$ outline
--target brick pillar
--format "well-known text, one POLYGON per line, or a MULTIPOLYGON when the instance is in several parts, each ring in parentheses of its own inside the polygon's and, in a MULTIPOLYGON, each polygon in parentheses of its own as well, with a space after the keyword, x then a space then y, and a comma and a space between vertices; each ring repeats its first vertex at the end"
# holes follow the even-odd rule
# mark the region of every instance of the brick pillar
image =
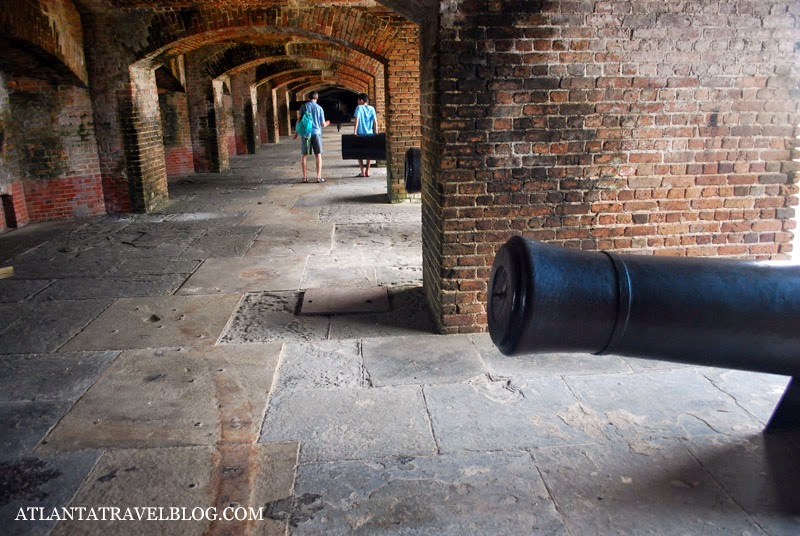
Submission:
POLYGON ((114 30, 123 23, 112 15, 87 15, 83 17, 86 60, 93 111, 93 115, 106 210, 110 213, 129 212, 132 208, 128 178, 126 152, 126 138, 120 123, 123 112, 130 117, 131 97, 131 84, 129 67, 136 59, 128 48, 119 46, 119 40, 114 30))
POLYGON ((259 131, 259 135, 260 143, 263 144, 269 143, 267 128, 267 119, 270 112, 268 111, 267 94, 271 92, 268 84, 261 84, 257 86, 257 100, 258 104, 257 115, 257 123, 259 131))
POLYGON ((291 117, 289 108, 290 96, 285 87, 280 87, 273 90, 276 96, 277 125, 279 136, 287 136, 291 135, 291 117))
POLYGON ((226 79, 216 79, 212 81, 215 123, 214 128, 216 132, 216 139, 217 143, 216 150, 218 157, 217 167, 216 171, 222 172, 230 169, 230 156, 234 150, 234 136, 231 121, 231 103, 230 95, 225 93, 226 79))
POLYGON ((214 102, 214 91, 210 77, 204 68, 201 57, 195 51, 185 54, 186 85, 187 103, 192 144, 192 153, 195 172, 211 172, 220 170, 220 160, 216 122, 216 112, 214 102))
POLYGON ((271 143, 269 144, 279 143, 279 126, 277 92, 273 89, 269 83, 264 83, 259 86, 261 109, 259 120, 262 124, 262 136, 263 143, 271 143))
POLYGON ((131 209, 135 211, 148 212, 156 209, 164 204, 168 199, 167 180, 163 139, 161 127, 161 117, 154 69, 147 66, 132 66, 130 70, 131 86, 130 108, 122 113, 122 122, 125 127, 126 137, 129 190, 131 198, 131 209))
POLYGON ((255 153, 257 148, 261 142, 261 126, 259 120, 259 116, 261 115, 260 110, 263 103, 259 103, 258 87, 254 84, 250 86, 250 100, 252 104, 251 109, 250 117, 253 147, 252 148, 252 153, 255 153))
POLYGON ((386 128, 386 121, 387 113, 385 93, 386 87, 385 70, 381 64, 375 74, 374 80, 370 81, 370 95, 372 100, 372 104, 376 110, 378 128, 380 132, 385 132, 386 128))
POLYGON ((254 80, 254 72, 235 74, 230 78, 232 129, 234 134, 235 144, 235 154, 255 154, 255 134, 253 128, 253 104, 250 87, 254 80))
POLYGON ((404 157, 408 148, 419 147, 421 134, 419 129, 420 115, 419 31, 416 25, 409 25, 405 30, 404 44, 393 50, 388 57, 385 74, 386 80, 386 106, 387 110, 385 131, 387 135, 387 185, 389 197, 392 202, 397 202, 407 197, 404 182, 404 157))
MULTIPOLYGON (((421 53, 420 72, 421 83, 420 88, 421 117, 422 187, 421 195, 422 207, 421 219, 422 223, 423 285, 429 305, 440 331, 445 331, 444 320, 446 314, 452 314, 454 310, 451 294, 446 295, 445 290, 450 284, 446 279, 448 274, 443 262, 444 189, 441 180, 443 169, 441 153, 443 149, 439 132, 442 120, 439 112, 441 105, 439 70, 440 29, 435 23, 421 26, 420 42, 421 53)), ((444 164, 450 168, 454 164, 444 164)))

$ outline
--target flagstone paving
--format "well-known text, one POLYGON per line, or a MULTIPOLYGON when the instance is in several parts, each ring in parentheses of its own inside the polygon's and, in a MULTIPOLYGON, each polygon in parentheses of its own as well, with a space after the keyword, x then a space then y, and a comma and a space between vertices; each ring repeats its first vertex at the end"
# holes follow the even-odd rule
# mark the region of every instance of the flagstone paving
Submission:
POLYGON ((34 224, 0 235, 0 266, 14 266, 14 276, 0 280, 0 532, 4 534, 105 535, 242 534, 294 535, 679 534, 797 535, 800 531, 800 437, 761 433, 786 384, 786 377, 589 354, 501 355, 486 334, 439 336, 422 282, 421 204, 388 204, 385 167, 374 168, 373 177, 356 179, 356 162, 338 159, 338 136, 326 133, 325 184, 302 184, 295 141, 260 147, 256 155, 231 157, 231 172, 171 178, 169 204, 157 213, 116 215, 65 223, 34 224), (110 507, 131 516, 156 507, 201 510, 200 518, 178 521, 25 519, 21 514, 110 507), (386 298, 379 311, 352 313, 345 306, 369 291, 386 298), (224 521, 204 514, 230 507, 256 510, 259 519, 224 521), (310 288, 331 300, 326 311, 303 315, 301 305, 310 288))

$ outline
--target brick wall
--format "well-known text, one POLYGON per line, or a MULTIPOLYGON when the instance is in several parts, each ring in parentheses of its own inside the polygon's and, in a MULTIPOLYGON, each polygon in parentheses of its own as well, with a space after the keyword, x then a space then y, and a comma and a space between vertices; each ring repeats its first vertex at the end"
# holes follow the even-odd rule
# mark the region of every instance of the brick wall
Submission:
POLYGON ((159 95, 159 106, 161 111, 162 125, 162 134, 164 143, 165 161, 166 172, 168 177, 180 176, 194 172, 194 170, 186 93, 179 92, 167 92, 159 95))
POLYGON ((0 115, 2 119, 2 164, 0 168, 0 192, 12 196, 15 218, 19 226, 30 222, 90 216, 105 213, 91 104, 87 89, 52 81, 20 77, 2 76, 3 89, 0 93, 0 115))
POLYGON ((404 184, 404 156, 409 147, 420 147, 420 99, 419 28, 415 25, 408 24, 404 29, 396 45, 388 55, 388 60, 385 70, 386 89, 384 94, 387 112, 385 120, 387 137, 387 185, 390 201, 399 201, 407 197, 404 184))
MULTIPOLYGON (((21 46, 18 52, 37 51, 29 57, 6 54, 4 60, 15 62, 15 57, 26 64, 16 66, 23 70, 27 69, 52 68, 65 78, 67 71, 84 85, 89 81, 85 65, 83 35, 83 31, 80 14, 70 0, 3 0, 3 9, 0 9, 0 36, 12 38, 16 46, 21 46), (52 56, 52 64, 41 63, 39 56, 43 52, 52 56)), ((10 43, 4 42, 4 47, 11 47, 10 43)))
POLYGON ((558 0, 543 2, 498 2, 475 0, 455 0, 442 3, 439 27, 426 43, 426 50, 439 52, 427 81, 439 86, 426 95, 425 146, 424 237, 426 283, 444 332, 467 332, 485 329, 486 282, 496 248, 514 233, 572 248, 609 249, 658 255, 786 258, 790 251, 798 187, 790 151, 798 122, 798 55, 800 3, 785 1, 737 1, 657 2, 558 0))

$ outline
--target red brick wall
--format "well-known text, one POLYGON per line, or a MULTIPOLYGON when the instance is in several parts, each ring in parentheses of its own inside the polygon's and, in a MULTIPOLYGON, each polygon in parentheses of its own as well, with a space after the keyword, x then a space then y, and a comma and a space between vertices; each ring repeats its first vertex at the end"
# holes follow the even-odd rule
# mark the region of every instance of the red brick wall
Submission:
MULTIPOLYGON (((92 176, 66 177, 57 179, 28 181, 21 182, 25 207, 23 214, 27 216, 27 221, 31 222, 91 216, 105 214, 101 179, 99 174, 92 176)), ((17 212, 18 222, 20 213, 17 212)))
POLYGON ((86 89, 44 80, 7 76, 0 78, 4 82, 0 100, 3 137, 2 149, 3 163, 0 167, 0 190, 12 196, 17 224, 22 225, 28 222, 90 216, 105 213, 91 103, 86 89))
POLYGON ((439 319, 444 332, 465 332, 485 329, 486 284, 495 249, 514 233, 572 248, 621 250, 658 255, 707 255, 786 259, 790 251, 798 187, 789 148, 798 124, 798 55, 800 3, 787 1, 620 2, 609 0, 505 3, 466 0, 450 2, 442 12, 438 32, 425 47, 439 53, 430 78, 439 88, 426 97, 425 159, 430 182, 423 193, 426 284, 433 303, 440 304, 439 319))
POLYGON ((194 170, 186 94, 179 92, 167 92, 159 96, 159 106, 161 111, 162 125, 162 133, 164 144, 166 173, 168 177, 180 176, 194 172, 194 170))

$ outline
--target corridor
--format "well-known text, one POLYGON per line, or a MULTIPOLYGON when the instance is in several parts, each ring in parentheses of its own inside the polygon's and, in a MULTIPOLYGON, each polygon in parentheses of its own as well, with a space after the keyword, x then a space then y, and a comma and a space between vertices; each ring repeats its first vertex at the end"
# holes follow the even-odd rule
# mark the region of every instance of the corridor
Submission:
POLYGON ((800 439, 761 433, 788 380, 783 377, 609 356, 574 355, 502 356, 486 334, 438 335, 423 289, 420 203, 388 203, 385 167, 374 169, 372 178, 359 178, 356 162, 342 160, 338 133, 325 130, 324 183, 301 184, 298 143, 286 137, 252 155, 232 156, 230 172, 187 175, 170 180, 168 206, 156 212, 33 224, 0 235, 0 267, 13 267, 13 276, 0 280, 0 520, 3 534, 104 535, 243 534, 294 535, 705 534, 794 535, 800 531, 800 439), (254 519, 212 519, 227 508, 258 513, 254 519), (136 509, 150 508, 156 519, 139 519, 136 509), (111 518, 77 520, 91 511, 111 518))

